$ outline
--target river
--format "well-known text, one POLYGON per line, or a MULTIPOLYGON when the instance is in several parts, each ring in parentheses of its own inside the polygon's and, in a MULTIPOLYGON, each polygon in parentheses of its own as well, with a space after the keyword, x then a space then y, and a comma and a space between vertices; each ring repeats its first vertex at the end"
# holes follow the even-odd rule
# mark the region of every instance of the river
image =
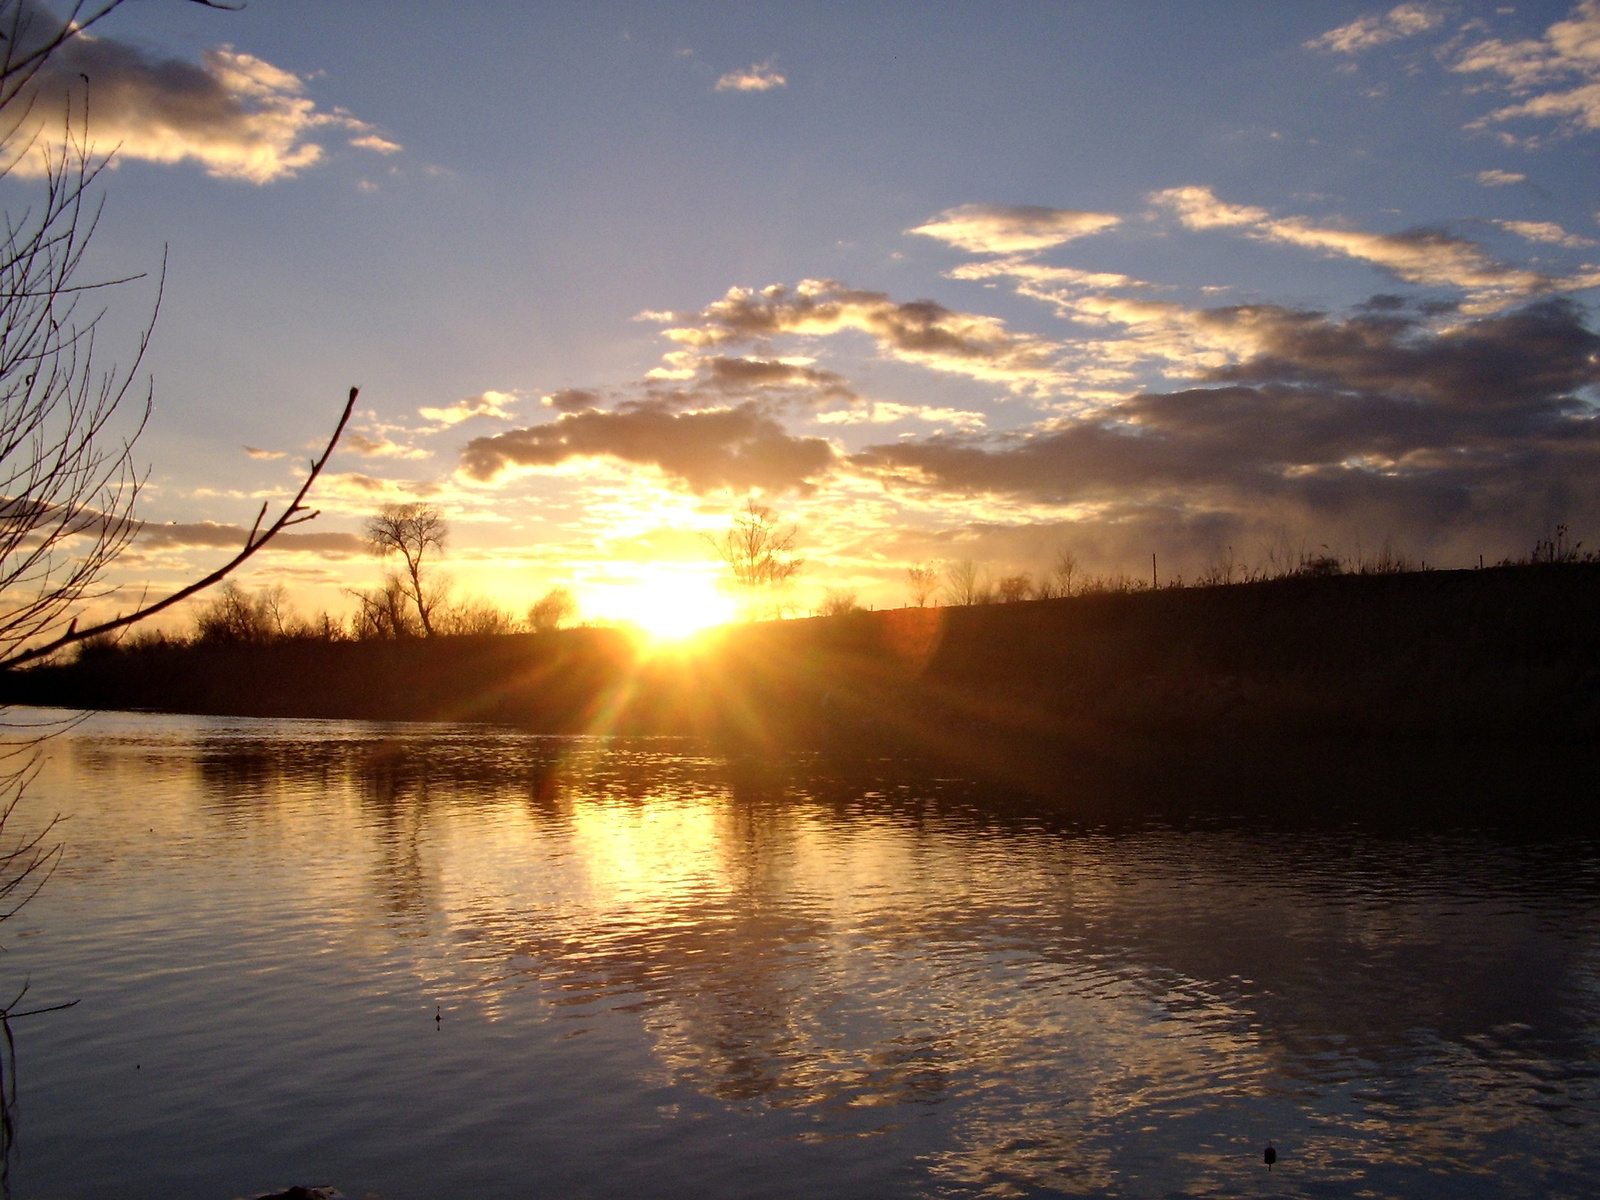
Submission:
POLYGON ((1049 816, 988 803, 982 785, 881 762, 833 775, 821 763, 732 764, 683 741, 544 738, 494 728, 101 714, 56 737, 11 826, 16 833, 63 812, 61 865, 41 894, 0 928, 0 982, 38 1006, 77 999, 75 1008, 17 1021, 18 1140, 11 1181, 20 1200, 234 1200, 294 1184, 335 1185, 348 1199, 1095 1196, 1535 1197, 1597 1194, 1600 1162, 1600 844, 1578 834, 1515 839, 1465 830, 1390 830, 1174 819, 1076 823, 1072 796, 1054 796, 1049 816))

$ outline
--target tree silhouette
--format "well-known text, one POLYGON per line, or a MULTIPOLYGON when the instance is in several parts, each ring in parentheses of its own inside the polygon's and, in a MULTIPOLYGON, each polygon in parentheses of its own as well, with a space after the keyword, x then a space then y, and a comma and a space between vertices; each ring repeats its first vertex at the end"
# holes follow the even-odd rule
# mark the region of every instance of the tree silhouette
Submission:
POLYGON ((440 580, 427 578, 428 572, 425 560, 430 551, 442 552, 448 535, 448 526, 438 506, 422 503, 386 504, 379 514, 369 519, 365 528, 367 539, 375 553, 386 556, 397 553, 403 558, 405 573, 398 577, 402 590, 415 609, 424 636, 433 636, 432 616, 445 595, 446 585, 440 580))
POLYGON ((730 570, 736 586, 746 593, 748 607, 754 612, 771 611, 758 598, 763 592, 767 595, 791 581, 804 565, 805 560, 793 552, 799 530, 794 525, 783 531, 776 523, 771 508, 757 504, 751 497, 737 513, 730 528, 720 536, 707 536, 710 542, 730 570))

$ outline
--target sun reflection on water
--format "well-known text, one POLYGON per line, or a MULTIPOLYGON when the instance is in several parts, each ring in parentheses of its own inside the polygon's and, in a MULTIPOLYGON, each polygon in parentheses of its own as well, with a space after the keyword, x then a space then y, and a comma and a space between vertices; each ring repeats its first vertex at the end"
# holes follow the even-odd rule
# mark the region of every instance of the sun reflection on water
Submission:
MULTIPOLYGON (((269 888, 271 916, 246 922, 259 940, 318 923, 351 973, 380 971, 384 994, 412 992, 445 1010, 456 1071, 475 1055, 476 1121, 530 1104, 553 1121, 613 1121, 584 1082, 495 1069, 526 1046, 589 1045, 593 1072, 636 1089, 650 1119, 691 1138, 690 1114, 730 1137, 757 1119, 770 1147, 866 1145, 919 1195, 1192 1194, 1256 1189, 1260 1146, 1274 1138, 1286 1156, 1272 1183, 1288 1193, 1443 1195, 1442 1178, 1513 1172, 1538 1191, 1600 1170, 1600 1084, 1591 1062, 1600 1019, 1600 905, 1593 873, 1569 868, 1541 891, 1537 864, 1495 845, 1443 840, 1389 845, 1350 835, 1283 846, 1265 863, 1250 836, 1151 829, 1113 836, 993 818, 942 796, 936 781, 871 778, 824 795, 783 771, 735 770, 682 741, 530 738, 447 726, 419 732, 368 727, 349 738, 216 736, 216 725, 174 749, 81 734, 76 768, 52 767, 61 786, 116 778, 83 815, 97 880, 149 887, 140 858, 146 821, 189 838, 157 866, 180 864, 209 906, 191 911, 190 953, 235 932, 216 912, 252 912, 252 889, 269 888), (192 763, 188 786, 175 785, 173 761, 192 763)), ((342 1101, 366 1113, 390 1101, 362 1091, 365 1027, 334 1027, 329 1037, 354 1064, 342 1101)), ((696 1194, 667 1160, 654 1184, 661 1195, 696 1194)))

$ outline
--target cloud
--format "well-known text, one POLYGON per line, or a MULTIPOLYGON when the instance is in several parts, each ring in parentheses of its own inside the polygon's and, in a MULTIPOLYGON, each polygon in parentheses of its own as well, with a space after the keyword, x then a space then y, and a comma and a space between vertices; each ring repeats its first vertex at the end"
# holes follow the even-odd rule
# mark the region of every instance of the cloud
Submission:
POLYGON ((743 343, 764 343, 782 335, 825 336, 847 330, 859 330, 874 338, 881 353, 933 369, 1001 383, 1019 392, 1049 386, 1055 381, 1053 359, 1058 346, 1043 339, 1009 332, 999 319, 951 310, 930 300, 896 303, 886 293, 853 289, 836 281, 805 280, 793 288, 775 284, 757 292, 737 287, 699 313, 644 314, 667 323, 666 338, 699 351, 743 343))
POLYGON ((476 416, 486 416, 501 419, 512 419, 513 415, 507 410, 517 399, 516 394, 492 390, 487 390, 481 393, 461 399, 446 408, 423 407, 418 410, 421 416, 443 427, 451 427, 476 416))
POLYGON ((1409 283, 1457 288, 1469 294, 1468 309, 1486 312, 1538 294, 1594 286, 1600 278, 1590 275, 1560 278, 1493 260, 1476 242, 1441 229, 1417 228, 1389 235, 1317 225, 1302 217, 1274 218, 1261 208, 1230 205, 1218 199, 1208 187, 1190 186, 1165 190, 1151 195, 1152 204, 1171 210, 1185 227, 1197 230, 1236 228, 1253 237, 1290 244, 1366 261, 1409 283))
POLYGON ((256 459, 268 460, 283 459, 286 455, 284 451, 271 451, 245 445, 244 449, 249 456, 256 459))
POLYGON ((212 176, 263 184, 292 176, 324 159, 325 148, 313 138, 321 132, 343 131, 357 147, 392 154, 401 146, 381 137, 372 126, 341 110, 322 111, 304 94, 306 79, 226 45, 203 52, 201 65, 174 59, 157 59, 126 43, 81 32, 55 51, 28 84, 22 97, 28 112, 9 143, 27 147, 12 169, 36 177, 47 170, 47 155, 69 114, 80 114, 87 96, 89 141, 99 154, 115 151, 117 158, 163 163, 198 162, 212 176))
POLYGON ((1595 240, 1567 232, 1557 223, 1513 220, 1497 220, 1495 224, 1528 240, 1570 248, 1582 248, 1596 245, 1595 240))
POLYGON ((773 58, 763 63, 754 64, 742 70, 728 72, 717 80, 714 90, 719 91, 757 92, 786 87, 787 77, 775 68, 773 58))
POLYGON ((396 153, 403 149, 402 145, 384 138, 376 133, 369 133, 348 139, 348 144, 357 148, 370 150, 385 155, 396 153))
POLYGON ((573 412, 600 407, 603 399, 599 392, 585 389, 567 388, 541 397, 541 403, 562 412, 573 412))
MULTIPOLYGON (((1094 413, 1007 435, 939 436, 870 447, 841 464, 899 489, 942 496, 995 496, 1073 508, 1105 522, 1165 509, 1171 526, 1211 517, 1238 528, 1293 522, 1310 529, 1361 528, 1432 539, 1453 530, 1541 531, 1557 520, 1600 521, 1600 425, 1581 393, 1600 382, 1600 337, 1586 327, 1575 304, 1553 299, 1439 330, 1385 302, 1340 319, 1291 308, 1255 311, 1257 351, 1243 359, 1202 374, 1196 387, 1141 394, 1094 413)), ((1217 321, 1236 321, 1236 311, 1222 310, 1217 321)))
POLYGON ((401 480, 380 478, 357 472, 325 473, 317 480, 316 494, 319 499, 356 501, 364 505, 387 502, 400 502, 435 497, 443 491, 442 487, 433 481, 401 480))
POLYGON ((1581 0, 1566 20, 1550 25, 1542 38, 1508 42, 1491 38, 1462 50, 1451 68, 1460 73, 1488 73, 1499 76, 1514 95, 1525 97, 1518 103, 1500 108, 1467 126, 1478 129, 1515 119, 1536 118, 1555 119, 1569 131, 1600 130, 1600 0, 1581 0))
POLYGON ((1499 169, 1490 169, 1478 173, 1475 178, 1480 185, 1487 187, 1494 187, 1507 186, 1527 181, 1527 175, 1520 173, 1507 172, 1499 169))
MULTIPOLYGON (((144 548, 209 548, 237 550, 243 547, 248 531, 244 526, 206 521, 193 523, 143 524, 137 530, 138 543, 144 548)), ((276 535, 265 548, 285 552, 311 553, 338 558, 368 553, 366 540, 356 534, 343 532, 287 532, 276 535)))
POLYGON ((751 401, 736 406, 689 412, 675 411, 669 403, 656 401, 631 404, 614 411, 588 410, 564 413, 548 423, 472 440, 463 450, 463 469, 470 478, 492 482, 514 468, 552 468, 577 460, 607 459, 654 468, 697 493, 724 487, 742 491, 758 488, 767 492, 808 491, 834 464, 835 452, 826 439, 792 436, 760 405, 751 401))
POLYGON ((979 412, 940 407, 908 405, 880 401, 868 406, 851 409, 835 410, 818 414, 816 419, 819 423, 848 425, 863 424, 889 424, 912 418, 935 424, 946 424, 965 429, 981 429, 987 424, 987 417, 979 412))
POLYGON ((1306 49, 1349 54, 1356 54, 1380 45, 1429 31, 1442 24, 1443 16, 1430 6, 1414 3, 1404 3, 1383 14, 1366 15, 1304 43, 1306 49))
POLYGON ((1121 223, 1121 217, 1109 214, 1031 206, 1011 206, 968 204, 944 211, 936 219, 907 232, 933 237, 974 253, 1011 254, 1045 249, 1100 232, 1121 223))
POLYGON ((366 457, 381 457, 407 459, 425 458, 430 456, 429 452, 420 448, 401 445, 382 435, 372 438, 356 431, 347 431, 341 440, 341 448, 349 450, 366 457))

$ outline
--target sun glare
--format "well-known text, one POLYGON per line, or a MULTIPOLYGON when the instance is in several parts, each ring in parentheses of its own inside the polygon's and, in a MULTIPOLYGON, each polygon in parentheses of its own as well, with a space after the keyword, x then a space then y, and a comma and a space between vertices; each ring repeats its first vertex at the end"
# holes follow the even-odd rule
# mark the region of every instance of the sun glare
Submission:
POLYGON ((593 601, 597 615, 635 625, 658 640, 674 640, 684 638, 702 629, 732 620, 735 614, 735 602, 716 588, 714 581, 702 573, 667 569, 656 569, 643 574, 635 584, 608 588, 593 601))

